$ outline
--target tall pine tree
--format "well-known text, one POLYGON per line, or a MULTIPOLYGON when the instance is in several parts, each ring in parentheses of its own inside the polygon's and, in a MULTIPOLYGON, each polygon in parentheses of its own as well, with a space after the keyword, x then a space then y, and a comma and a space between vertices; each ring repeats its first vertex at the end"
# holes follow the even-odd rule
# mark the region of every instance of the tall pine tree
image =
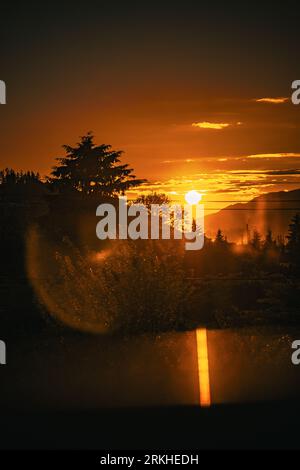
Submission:
POLYGON ((146 180, 137 179, 127 164, 120 164, 120 158, 123 152, 112 150, 111 146, 103 144, 98 146, 94 143, 94 135, 90 132, 83 136, 75 148, 68 145, 63 146, 66 152, 66 156, 57 158, 59 164, 53 168, 49 182, 61 190, 74 191, 78 191, 84 194, 97 194, 103 196, 113 196, 119 194, 124 194, 126 190, 141 184, 146 180))

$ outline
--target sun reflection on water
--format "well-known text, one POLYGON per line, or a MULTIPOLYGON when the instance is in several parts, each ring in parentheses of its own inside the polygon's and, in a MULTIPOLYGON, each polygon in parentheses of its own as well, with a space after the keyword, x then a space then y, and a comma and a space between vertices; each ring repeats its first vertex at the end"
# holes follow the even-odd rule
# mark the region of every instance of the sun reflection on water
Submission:
POLYGON ((209 407, 211 404, 210 381, 209 376, 208 350, 207 343, 207 330, 204 328, 196 330, 196 338, 197 354, 198 368, 199 390, 199 396, 200 406, 205 407, 209 407))

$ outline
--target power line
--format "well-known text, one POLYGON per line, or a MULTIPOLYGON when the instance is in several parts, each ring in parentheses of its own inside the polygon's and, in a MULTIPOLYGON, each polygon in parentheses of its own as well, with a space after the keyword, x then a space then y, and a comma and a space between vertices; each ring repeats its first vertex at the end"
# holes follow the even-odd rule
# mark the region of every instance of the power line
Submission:
MULTIPOLYGON (((260 199, 262 200, 209 200, 206 202, 221 203, 247 203, 247 204, 251 203, 255 204, 264 203, 283 203, 300 202, 300 200, 296 199, 280 200, 281 199, 275 200, 266 200, 260 199)), ((203 202, 205 202, 204 199, 203 202)))
POLYGON ((300 208, 255 208, 232 208, 228 207, 222 208, 210 208, 205 207, 206 212, 208 210, 214 211, 212 210, 219 211, 260 211, 258 210, 265 211, 300 211, 300 208))

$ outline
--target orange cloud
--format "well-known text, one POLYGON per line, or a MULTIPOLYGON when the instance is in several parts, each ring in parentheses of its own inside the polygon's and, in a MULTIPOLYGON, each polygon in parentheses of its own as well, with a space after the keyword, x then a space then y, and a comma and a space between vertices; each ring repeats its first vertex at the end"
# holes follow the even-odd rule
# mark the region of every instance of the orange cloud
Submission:
POLYGON ((202 122, 193 123, 192 126, 193 127, 204 129, 222 130, 230 126, 230 124, 228 123, 217 123, 205 122, 206 121, 202 122))
POLYGON ((264 98, 255 99, 256 102, 261 103, 262 103, 281 104, 286 102, 290 99, 286 97, 278 97, 274 98, 270 97, 266 97, 264 98))
POLYGON ((300 153, 271 153, 267 154, 260 154, 250 155, 245 158, 258 159, 262 159, 279 158, 298 157, 300 157, 300 153))

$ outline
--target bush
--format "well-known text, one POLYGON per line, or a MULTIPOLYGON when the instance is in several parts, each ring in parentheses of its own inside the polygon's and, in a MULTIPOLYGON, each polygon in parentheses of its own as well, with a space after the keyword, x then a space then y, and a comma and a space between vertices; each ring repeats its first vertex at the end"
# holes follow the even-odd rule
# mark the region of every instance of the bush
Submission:
POLYGON ((59 248, 54 250, 50 277, 43 272, 39 276, 45 280, 40 281, 37 292, 41 301, 54 316, 62 322, 77 329, 93 332, 108 332, 112 331, 129 332, 156 332, 184 327, 186 310, 191 292, 188 282, 185 278, 183 266, 183 253, 180 242, 152 240, 142 241, 123 241, 119 240, 111 242, 107 248, 99 252, 84 252, 74 247, 70 241, 66 240, 59 248))

